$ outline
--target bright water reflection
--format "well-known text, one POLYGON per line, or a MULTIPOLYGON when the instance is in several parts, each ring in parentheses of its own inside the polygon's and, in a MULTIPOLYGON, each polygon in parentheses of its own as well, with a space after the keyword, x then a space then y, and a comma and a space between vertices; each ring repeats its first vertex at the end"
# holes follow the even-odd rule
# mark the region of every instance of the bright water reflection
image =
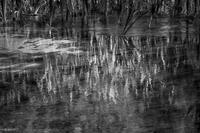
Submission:
POLYGON ((160 35, 153 33, 147 35, 129 36, 118 36, 110 34, 96 34, 96 32, 88 31, 86 38, 73 37, 73 39, 47 39, 44 37, 29 38, 33 31, 23 32, 21 37, 13 37, 12 33, 2 33, 1 39, 5 41, 1 44, 0 54, 0 104, 1 108, 0 115, 0 131, 9 132, 69 132, 75 133, 114 132, 118 133, 169 132, 181 133, 194 132, 198 132, 199 120, 198 94, 199 84, 199 69, 200 65, 199 58, 199 33, 190 30, 190 26, 183 31, 177 28, 167 29, 160 35))

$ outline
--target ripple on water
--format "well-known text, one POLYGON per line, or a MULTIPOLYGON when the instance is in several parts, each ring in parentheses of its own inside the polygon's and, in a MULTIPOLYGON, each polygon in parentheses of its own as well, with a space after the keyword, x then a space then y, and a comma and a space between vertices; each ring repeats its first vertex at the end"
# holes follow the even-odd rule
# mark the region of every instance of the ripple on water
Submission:
POLYGON ((55 131, 59 130, 57 131, 64 132, 68 132, 72 130, 72 122, 71 124, 70 120, 56 119, 51 121, 50 120, 49 127, 50 129, 55 131))
POLYGON ((40 129, 45 129, 46 128, 48 123, 47 122, 46 120, 39 118, 35 120, 32 122, 32 125, 33 129, 37 129, 35 130, 40 129))
POLYGON ((44 106, 39 107, 37 110, 36 108, 37 115, 35 116, 40 117, 45 116, 47 113, 47 108, 44 106))

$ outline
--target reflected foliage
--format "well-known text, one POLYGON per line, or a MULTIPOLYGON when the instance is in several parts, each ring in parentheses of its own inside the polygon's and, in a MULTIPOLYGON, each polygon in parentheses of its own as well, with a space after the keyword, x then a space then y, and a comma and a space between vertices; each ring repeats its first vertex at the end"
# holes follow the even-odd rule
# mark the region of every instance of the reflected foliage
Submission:
MULTIPOLYGON (((186 86, 184 82, 197 82, 194 77, 198 76, 199 67, 199 34, 193 33, 187 35, 187 31, 177 34, 177 30, 158 36, 117 36, 109 34, 97 34, 91 30, 88 34, 88 40, 77 39, 77 41, 64 39, 56 40, 57 39, 38 38, 34 39, 28 38, 12 49, 11 47, 1 48, 0 64, 0 105, 2 110, 7 109, 22 109, 22 106, 32 106, 27 110, 34 112, 29 119, 29 123, 27 128, 22 130, 45 130, 49 128, 53 131, 67 132, 71 131, 78 132, 137 132, 139 129, 133 127, 138 126, 146 132, 158 132, 169 129, 173 129, 175 133, 187 127, 187 122, 183 119, 185 111, 189 107, 188 113, 194 115, 194 119, 199 122, 199 104, 193 100, 183 87, 192 87, 198 92, 199 86, 186 86), (189 81, 184 81, 187 76, 189 81), (150 127, 159 126, 155 129, 150 127), (154 114, 158 114, 155 118, 154 114)), ((8 33, 6 37, 11 37, 8 33)), ((0 126, 1 129, 5 126, 0 126)))

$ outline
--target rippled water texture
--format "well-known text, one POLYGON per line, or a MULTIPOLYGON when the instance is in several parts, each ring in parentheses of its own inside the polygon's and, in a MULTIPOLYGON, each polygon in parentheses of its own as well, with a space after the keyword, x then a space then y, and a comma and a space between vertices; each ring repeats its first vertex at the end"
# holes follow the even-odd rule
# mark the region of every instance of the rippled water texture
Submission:
POLYGON ((195 133, 199 132, 200 118, 200 105, 199 101, 200 93, 200 78, 199 74, 200 70, 200 34, 198 26, 194 24, 187 24, 183 21, 178 20, 172 21, 165 19, 160 19, 152 23, 152 29, 147 28, 148 23, 146 19, 140 19, 125 36, 119 34, 123 27, 109 24, 103 26, 97 22, 96 25, 83 30, 74 27, 65 29, 64 35, 57 33, 61 28, 52 32, 53 39, 46 36, 46 29, 38 28, 33 25, 21 28, 17 30, 13 27, 1 27, 0 44, 0 132, 25 133, 115 133, 195 133))

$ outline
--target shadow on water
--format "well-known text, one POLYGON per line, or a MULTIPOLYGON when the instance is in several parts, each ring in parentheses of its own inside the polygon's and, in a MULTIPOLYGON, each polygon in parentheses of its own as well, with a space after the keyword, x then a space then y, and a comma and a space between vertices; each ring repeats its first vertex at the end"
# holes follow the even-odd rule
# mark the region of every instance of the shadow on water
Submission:
POLYGON ((194 132, 199 132, 200 115, 199 98, 199 74, 200 70, 199 53, 199 39, 200 33, 191 26, 181 22, 174 23, 167 25, 166 20, 162 20, 161 25, 153 28, 146 34, 139 33, 141 29, 137 29, 139 34, 133 36, 129 36, 132 31, 126 36, 113 35, 103 29, 103 34, 94 28, 85 29, 83 37, 78 30, 70 29, 66 29, 65 36, 71 34, 72 38, 48 38, 44 36, 45 30, 37 30, 33 28, 24 29, 13 32, 12 28, 1 34, 0 61, 0 131, 5 132, 61 132, 86 133, 103 132, 127 133, 131 132, 138 133, 150 132, 148 133, 169 132, 181 133, 194 132))

